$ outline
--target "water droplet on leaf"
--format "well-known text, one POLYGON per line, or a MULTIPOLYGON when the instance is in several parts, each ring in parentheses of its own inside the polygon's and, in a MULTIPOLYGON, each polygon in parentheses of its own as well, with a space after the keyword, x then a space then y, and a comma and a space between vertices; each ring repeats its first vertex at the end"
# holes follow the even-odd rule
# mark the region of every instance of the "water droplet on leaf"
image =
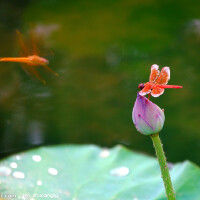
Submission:
POLYGON ((32 157, 33 161, 38 162, 40 162, 42 158, 40 157, 42 156, 37 155, 33 155, 32 157))
POLYGON ((125 176, 129 174, 129 168, 122 166, 124 167, 121 167, 115 168, 110 171, 110 174, 114 176, 119 176, 120 177, 125 176))
POLYGON ((5 166, 0 166, 0 176, 9 176, 11 173, 11 169, 9 167, 5 166))
POLYGON ((43 185, 42 184, 42 181, 40 180, 38 180, 36 184, 39 186, 43 185))
POLYGON ((20 155, 16 155, 16 159, 19 160, 21 160, 21 156, 20 155))
POLYGON ((13 177, 19 179, 24 179, 25 177, 24 173, 19 171, 15 171, 14 173, 13 171, 13 177))
POLYGON ((109 156, 110 154, 109 150, 107 149, 103 149, 100 154, 99 156, 102 158, 105 158, 109 156))
POLYGON ((18 166, 16 162, 11 162, 10 165, 11 168, 17 168, 17 166, 18 166))
POLYGON ((49 168, 48 171, 49 174, 53 175, 57 175, 58 174, 58 170, 54 168, 49 168))

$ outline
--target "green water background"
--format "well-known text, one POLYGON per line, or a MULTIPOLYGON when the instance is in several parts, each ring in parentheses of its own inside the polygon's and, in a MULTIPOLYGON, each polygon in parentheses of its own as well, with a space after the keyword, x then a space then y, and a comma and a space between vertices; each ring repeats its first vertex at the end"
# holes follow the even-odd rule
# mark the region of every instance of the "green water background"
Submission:
POLYGON ((19 56, 18 45, 16 41, 16 29, 20 30, 27 37, 30 28, 35 28, 42 40, 40 45, 44 50, 49 49, 55 53, 47 56, 50 62, 49 66, 60 74, 58 78, 41 69, 37 69, 47 82, 46 86, 25 73, 19 64, 13 63, 0 63, 0 157, 9 154, 31 148, 38 145, 69 143, 92 143, 106 147, 110 147, 117 144, 123 144, 134 150, 154 155, 154 151, 150 138, 142 135, 137 132, 132 122, 132 110, 137 93, 137 84, 148 81, 151 65, 155 63, 161 66, 169 66, 171 70, 171 77, 169 84, 183 85, 183 90, 166 90, 164 94, 158 98, 150 99, 165 110, 166 122, 160 135, 163 142, 168 161, 177 162, 188 159, 200 165, 200 113, 200 2, 193 1, 117 0, 104 0, 100 1, 84 0, 73 1, 57 0, 35 1, 11 1, 1 0, 0 5, 0 57, 19 56))

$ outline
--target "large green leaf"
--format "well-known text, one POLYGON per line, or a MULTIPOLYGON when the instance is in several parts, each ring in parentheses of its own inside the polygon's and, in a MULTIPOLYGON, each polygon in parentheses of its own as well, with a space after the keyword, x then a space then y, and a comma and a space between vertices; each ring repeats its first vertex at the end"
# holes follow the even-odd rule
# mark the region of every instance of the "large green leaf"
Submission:
MULTIPOLYGON (((53 195, 42 199, 52 199, 54 194, 57 199, 68 200, 158 200, 162 200, 166 199, 165 192, 162 181, 159 167, 156 159, 142 154, 133 152, 123 147, 119 146, 109 149, 104 149, 90 145, 60 145, 62 146, 41 147, 16 155, 4 159, 0 164, 0 194, 13 194, 17 195, 18 199, 41 199, 33 195, 53 195)), ((200 168, 188 161, 185 162, 173 165, 170 171, 177 196, 177 200, 200 200, 200 168)))

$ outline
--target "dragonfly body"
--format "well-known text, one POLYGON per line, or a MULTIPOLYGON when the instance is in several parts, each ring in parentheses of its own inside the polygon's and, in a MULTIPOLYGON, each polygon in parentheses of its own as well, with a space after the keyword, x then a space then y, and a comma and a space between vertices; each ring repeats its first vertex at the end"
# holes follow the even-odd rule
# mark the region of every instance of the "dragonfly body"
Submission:
POLYGON ((16 62, 25 63, 32 66, 36 66, 40 65, 44 66, 42 65, 46 65, 50 62, 48 60, 42 57, 40 57, 36 55, 31 55, 33 56, 21 57, 10 57, 0 58, 0 62, 16 62))
POLYGON ((163 88, 167 88, 180 89, 182 88, 182 86, 174 85, 166 85, 156 84, 156 87, 163 88))
POLYGON ((151 66, 151 72, 149 80, 150 81, 146 83, 142 83, 138 85, 138 87, 141 91, 138 93, 142 96, 147 95, 145 94, 150 94, 154 97, 157 97, 163 94, 165 88, 171 88, 178 89, 182 88, 182 86, 174 85, 167 85, 168 82, 170 78, 170 68, 168 67, 163 67, 160 73, 159 69, 158 71, 159 66, 155 64, 151 66))
POLYGON ((42 57, 38 56, 38 53, 37 48, 35 44, 33 44, 33 49, 31 49, 32 51, 30 52, 29 48, 28 48, 22 38, 24 38, 23 37, 19 31, 17 31, 17 34, 19 38, 19 43, 21 47, 22 51, 22 57, 8 57, 0 58, 0 62, 15 62, 22 63, 22 68, 23 68, 25 72, 34 76, 38 79, 45 84, 46 82, 39 74, 36 69, 37 66, 41 66, 47 70, 48 71, 52 73, 56 76, 58 76, 58 73, 54 72, 51 68, 47 66, 49 63, 50 62, 46 59, 42 57))

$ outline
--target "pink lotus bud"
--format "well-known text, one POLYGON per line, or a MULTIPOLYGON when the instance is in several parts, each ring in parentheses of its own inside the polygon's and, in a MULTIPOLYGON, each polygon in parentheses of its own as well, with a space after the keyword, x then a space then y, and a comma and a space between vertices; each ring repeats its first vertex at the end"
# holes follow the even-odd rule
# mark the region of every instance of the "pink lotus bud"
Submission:
POLYGON ((162 109, 145 97, 138 94, 140 93, 138 93, 136 101, 134 105, 134 106, 132 114, 133 121, 135 125, 137 130, 141 133, 145 135, 155 134, 156 133, 160 132, 163 126, 165 119, 164 112, 161 110, 162 109))

